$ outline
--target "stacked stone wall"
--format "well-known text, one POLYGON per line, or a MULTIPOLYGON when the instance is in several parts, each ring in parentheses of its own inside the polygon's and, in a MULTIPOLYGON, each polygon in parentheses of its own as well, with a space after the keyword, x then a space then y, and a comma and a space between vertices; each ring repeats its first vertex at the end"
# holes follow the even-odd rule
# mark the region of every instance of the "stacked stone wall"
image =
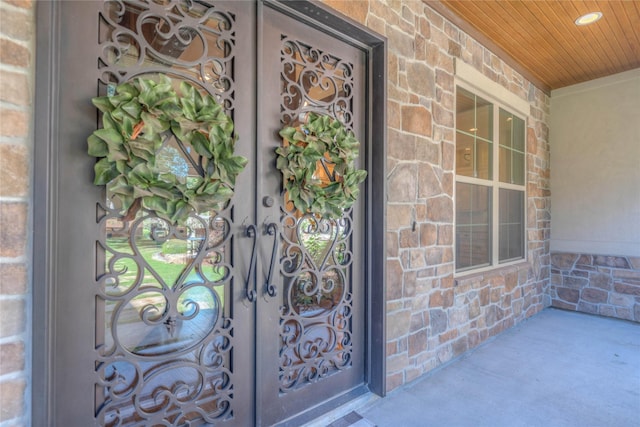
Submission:
POLYGON ((441 365, 548 306, 549 261, 550 213, 548 124, 550 98, 494 54, 422 2, 409 0, 355 1, 326 0, 325 3, 388 38, 388 57, 387 242, 387 389, 391 390, 441 365), (528 241, 527 260, 514 266, 454 278, 454 163, 455 69, 456 61, 463 61, 530 104, 530 113, 527 119, 527 231, 528 241))
MULTIPOLYGON (((414 0, 360 1, 327 0, 327 4, 388 38, 387 242, 387 389, 391 390, 437 367, 539 311, 550 302, 545 295, 549 281, 549 235, 550 231, 548 122, 549 98, 500 59, 422 2, 414 0), (527 232, 528 238, 527 261, 483 273, 454 278, 454 163, 455 61, 463 61, 529 103, 531 112, 527 118, 527 232)), ((29 425, 29 375, 30 275, 31 157, 33 138, 34 3, 29 0, 0 0, 0 221, 0 426, 29 425)))
POLYGON ((1 0, 0 5, 0 426, 11 426, 28 425, 29 356, 30 347, 29 318, 28 313, 30 309, 29 260, 30 243, 29 222, 31 207, 31 193, 30 172, 32 145, 32 106, 34 55, 34 6, 30 0, 1 0))
POLYGON ((559 308, 640 322, 640 257, 596 255, 592 254, 566 253, 554 252, 551 256, 551 276, 550 295, 552 299, 552 306, 559 308))

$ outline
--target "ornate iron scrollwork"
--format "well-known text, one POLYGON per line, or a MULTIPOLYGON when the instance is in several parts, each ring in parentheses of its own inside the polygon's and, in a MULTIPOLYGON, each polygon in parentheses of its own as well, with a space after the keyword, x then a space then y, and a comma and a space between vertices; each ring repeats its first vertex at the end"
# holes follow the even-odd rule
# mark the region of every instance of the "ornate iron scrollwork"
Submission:
MULTIPOLYGON (((285 393, 318 381, 351 366, 352 348, 351 318, 352 314, 351 269, 353 255, 351 251, 352 228, 351 209, 347 210, 341 219, 320 219, 312 214, 301 214, 288 199, 286 192, 282 196, 285 202, 281 212, 281 243, 280 272, 285 281, 280 320, 280 392, 285 393)), ((353 65, 329 53, 283 35, 281 48, 282 82, 281 120, 284 125, 294 125, 306 112, 311 111, 327 114, 341 121, 348 129, 353 127, 352 101, 353 83, 353 65)))
MULTIPOLYGON (((98 207, 97 223, 107 232, 97 243, 98 251, 96 357, 96 383, 98 387, 95 414, 101 425, 190 425, 195 422, 215 423, 233 416, 233 373, 230 362, 235 339, 233 320, 229 317, 230 285, 233 275, 230 253, 233 205, 218 212, 190 216, 184 224, 174 225, 142 209, 133 220, 126 221, 116 199, 107 194, 107 200, 98 207)), ((143 74, 163 73, 187 80, 218 98, 230 114, 233 107, 234 16, 213 6, 186 0, 141 1, 105 0, 100 15, 99 66, 103 85, 120 83, 143 74)), ((176 146, 164 161, 176 175, 188 180, 193 167, 176 146)))

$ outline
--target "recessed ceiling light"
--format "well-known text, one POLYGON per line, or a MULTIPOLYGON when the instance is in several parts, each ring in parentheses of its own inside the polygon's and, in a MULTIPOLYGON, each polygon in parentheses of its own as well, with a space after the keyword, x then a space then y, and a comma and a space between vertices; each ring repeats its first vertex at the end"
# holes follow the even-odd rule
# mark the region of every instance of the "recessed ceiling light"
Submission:
POLYGON ((575 22, 576 25, 581 26, 591 24, 597 21, 602 17, 602 13, 600 12, 592 12, 584 15, 576 19, 575 22))

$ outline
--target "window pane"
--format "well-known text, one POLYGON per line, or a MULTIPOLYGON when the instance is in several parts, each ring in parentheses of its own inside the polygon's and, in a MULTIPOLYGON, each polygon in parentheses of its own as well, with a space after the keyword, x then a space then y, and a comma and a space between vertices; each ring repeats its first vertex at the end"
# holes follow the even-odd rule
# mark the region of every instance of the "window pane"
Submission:
POLYGON ((523 120, 500 108, 499 113, 499 142, 500 146, 499 169, 499 178, 501 182, 524 185, 524 140, 525 136, 524 131, 524 120, 523 120))
POLYGON ((524 154, 517 152, 513 152, 512 163, 512 184, 524 185, 525 173, 525 167, 524 154))
POLYGON ((478 178, 485 179, 492 179, 492 164, 491 160, 492 150, 492 144, 488 142, 481 140, 477 139, 475 148, 476 152, 476 172, 474 176, 478 178))
POLYGON ((507 147, 511 148, 513 146, 512 141, 512 126, 513 116, 509 113, 502 109, 499 109, 499 142, 501 146, 507 147))
POLYGON ((476 123, 475 128, 477 129, 476 134, 478 137, 493 141, 493 105, 487 101, 479 97, 476 97, 476 123))
POLYGON ((456 135, 456 174, 465 176, 474 177, 474 166, 475 162, 474 157, 474 138, 470 136, 457 132, 456 135))
POLYGON ((524 191, 501 189, 499 191, 499 262, 522 258, 524 257, 524 191))
POLYGON ((458 87, 456 94, 456 129, 469 133, 473 133, 473 129, 475 128, 475 95, 463 89, 458 87))
POLYGON ((525 151, 525 121, 515 116, 513 116, 513 128, 512 145, 514 149, 523 152, 525 151))
POLYGON ((500 147, 499 160, 499 178, 501 182, 505 182, 510 183, 511 181, 511 172, 512 168, 511 159, 511 155, 512 151, 506 148, 501 145, 500 147))
POLYGON ((490 258, 491 252, 491 187, 462 183, 456 183, 456 269, 458 270, 487 265, 491 262, 490 258))

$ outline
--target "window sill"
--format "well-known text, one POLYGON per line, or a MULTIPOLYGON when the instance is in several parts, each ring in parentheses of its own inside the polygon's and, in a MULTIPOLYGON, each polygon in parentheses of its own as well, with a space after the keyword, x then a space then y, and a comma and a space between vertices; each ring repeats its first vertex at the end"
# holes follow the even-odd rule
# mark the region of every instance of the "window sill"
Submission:
POLYGON ((502 275, 510 270, 519 272, 524 269, 528 269, 530 266, 526 259, 521 259, 513 262, 486 267, 479 269, 457 273, 454 273, 454 286, 458 286, 459 282, 474 279, 478 279, 482 280, 485 276, 491 276, 502 275))

